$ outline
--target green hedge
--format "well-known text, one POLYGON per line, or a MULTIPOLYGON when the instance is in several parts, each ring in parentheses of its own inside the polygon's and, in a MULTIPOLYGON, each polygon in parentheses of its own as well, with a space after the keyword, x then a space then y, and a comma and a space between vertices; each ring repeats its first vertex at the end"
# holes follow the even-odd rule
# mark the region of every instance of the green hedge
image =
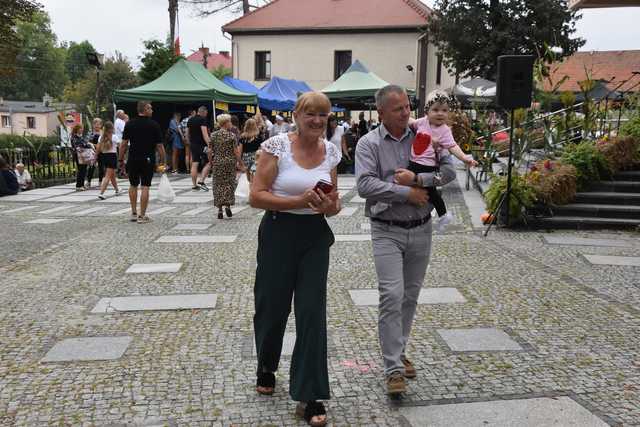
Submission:
POLYGON ((39 150, 53 146, 59 145, 59 139, 57 135, 45 137, 16 135, 0 135, 0 149, 7 149, 20 147, 21 148, 31 148, 35 150, 39 150))

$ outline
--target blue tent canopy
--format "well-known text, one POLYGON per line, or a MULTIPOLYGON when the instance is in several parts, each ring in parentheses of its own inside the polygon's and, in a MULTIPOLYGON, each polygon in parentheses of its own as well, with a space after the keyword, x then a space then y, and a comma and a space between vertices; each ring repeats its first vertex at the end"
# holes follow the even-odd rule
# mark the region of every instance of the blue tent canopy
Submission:
POLYGON ((309 92, 313 90, 304 82, 276 77, 272 77, 271 81, 269 82, 258 91, 258 104, 261 109, 276 111, 292 111, 295 105, 299 93, 309 92))
POLYGON ((249 82, 245 80, 237 79, 227 76, 223 77, 223 82, 229 86, 236 89, 246 93, 255 94, 259 92, 258 88, 249 82))
MULTIPOLYGON (((313 90, 305 82, 289 79, 274 77, 266 85, 259 89, 248 81, 239 79, 232 78, 227 76, 223 78, 224 83, 231 87, 246 93, 257 94, 258 102, 259 107, 264 110, 275 111, 292 111, 300 93, 308 92, 313 90)), ((332 112, 344 112, 344 108, 333 106, 332 112)))

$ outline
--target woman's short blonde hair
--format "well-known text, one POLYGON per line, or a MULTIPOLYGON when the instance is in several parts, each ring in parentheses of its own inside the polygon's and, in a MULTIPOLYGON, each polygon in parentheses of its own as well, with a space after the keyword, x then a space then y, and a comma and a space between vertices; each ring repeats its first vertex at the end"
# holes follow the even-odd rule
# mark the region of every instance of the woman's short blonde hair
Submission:
POLYGON ((228 122, 232 121, 231 120, 231 116, 228 114, 221 114, 217 116, 216 121, 217 125, 220 127, 221 127, 228 122))
POLYGON ((294 110, 299 113, 303 113, 311 111, 318 113, 323 112, 329 114, 331 110, 331 103, 327 96, 323 93, 318 91, 313 91, 304 93, 298 97, 294 110))

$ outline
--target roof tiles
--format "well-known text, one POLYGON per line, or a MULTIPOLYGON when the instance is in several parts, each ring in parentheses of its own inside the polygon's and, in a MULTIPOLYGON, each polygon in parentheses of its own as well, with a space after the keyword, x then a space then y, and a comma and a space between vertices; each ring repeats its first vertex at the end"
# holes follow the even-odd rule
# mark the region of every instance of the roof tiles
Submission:
POLYGON ((268 4, 226 24, 222 29, 232 34, 244 32, 261 31, 275 32, 350 29, 369 29, 416 28, 425 26, 431 10, 419 0, 274 0, 268 4))
MULTIPOLYGON (((579 82, 587 79, 585 69, 589 72, 591 79, 596 80, 604 80, 611 83, 607 84, 612 89, 623 81, 631 78, 634 71, 640 71, 640 50, 626 50, 622 51, 604 51, 578 52, 566 58, 560 63, 551 66, 553 82, 559 82, 566 74, 569 78, 558 90, 580 92, 579 82)), ((621 87, 622 90, 628 89, 635 83, 640 82, 640 76, 636 76, 633 81, 621 87)), ((550 89, 549 84, 545 81, 545 90, 550 89)))

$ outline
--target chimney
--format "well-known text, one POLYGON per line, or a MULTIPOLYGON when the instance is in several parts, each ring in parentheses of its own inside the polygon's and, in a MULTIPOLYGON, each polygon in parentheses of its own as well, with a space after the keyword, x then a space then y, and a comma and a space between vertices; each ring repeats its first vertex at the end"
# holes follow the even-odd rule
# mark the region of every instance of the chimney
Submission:
POLYGON ((219 54, 225 57, 225 58, 229 58, 229 51, 219 51, 219 54))
POLYGON ((45 93, 44 97, 43 95, 42 105, 48 108, 53 100, 53 98, 46 93, 45 93))
POLYGON ((199 51, 202 53, 203 57, 207 57, 209 54, 209 48, 203 46, 199 48, 199 51))

